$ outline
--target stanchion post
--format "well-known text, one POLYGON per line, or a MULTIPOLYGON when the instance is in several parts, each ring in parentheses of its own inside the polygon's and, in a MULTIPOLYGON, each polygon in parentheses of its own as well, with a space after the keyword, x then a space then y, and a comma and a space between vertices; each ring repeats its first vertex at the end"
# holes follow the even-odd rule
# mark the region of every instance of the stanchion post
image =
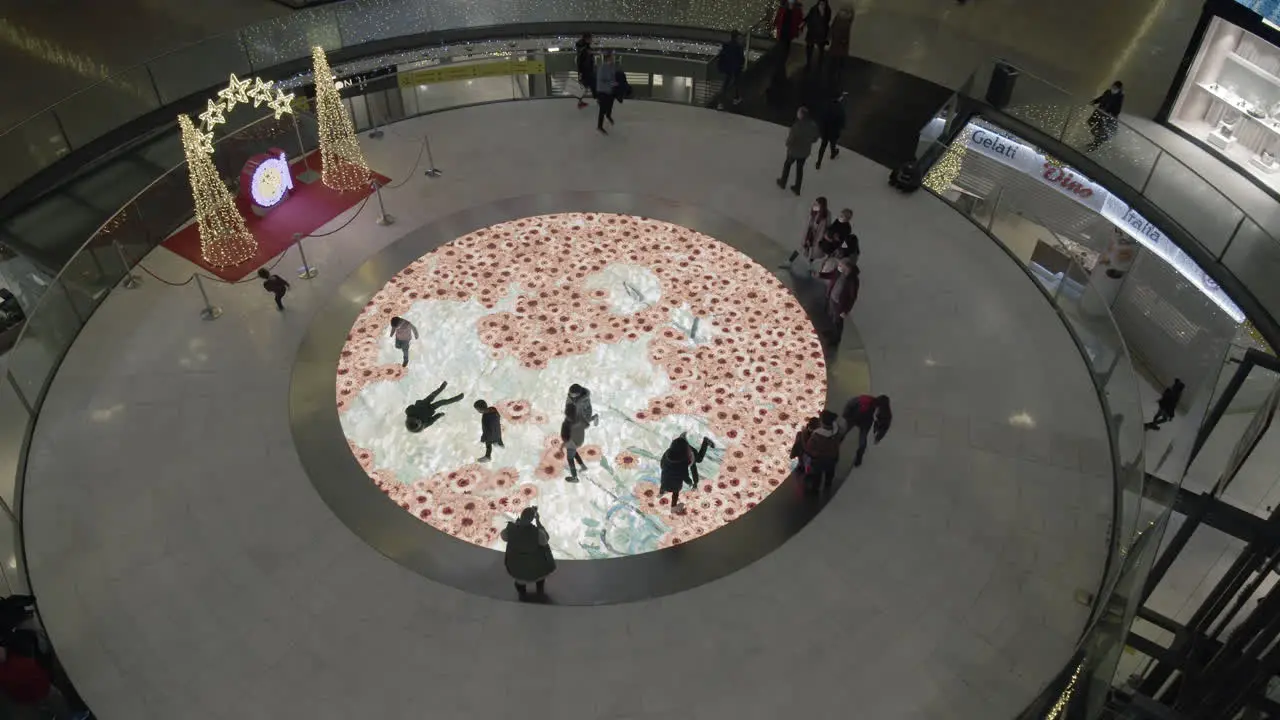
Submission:
POLYGON ((299 150, 302 155, 304 163, 305 171, 298 176, 299 181, 308 183, 313 182, 318 178, 318 173, 309 166, 309 155, 306 151, 297 118, 297 112, 290 113, 299 145, 299 150))
MULTIPOLYGON (((379 123, 374 118, 373 104, 371 101, 371 96, 364 93, 364 86, 362 83, 361 90, 364 95, 367 107, 373 127, 367 136, 371 139, 378 139, 382 138, 384 134, 380 127, 379 123)), ((385 123, 385 116, 382 121, 385 123)))
POLYGON ((376 179, 371 182, 372 187, 376 194, 380 210, 380 214, 376 221, 377 225, 386 226, 394 224, 395 217, 387 213, 385 207, 381 193, 381 187, 376 179))
POLYGON ((136 289, 140 283, 138 278, 132 274, 127 258, 123 250, 118 241, 113 240, 112 243, 125 270, 125 275, 121 284, 127 289, 136 289))
POLYGON ((210 321, 219 318, 223 313, 221 308, 212 304, 202 283, 201 277, 198 273, 194 276, 205 306, 200 313, 203 320, 210 321))
POLYGON ((437 177, 442 175, 442 171, 438 169, 435 165, 428 134, 424 134, 424 141, 426 148, 426 152, 428 157, 429 167, 424 174, 428 177, 437 177))
POLYGON ((298 272, 298 279, 312 279, 318 275, 318 269, 309 265, 302 243, 303 235, 300 233, 294 233, 293 238, 302 260, 302 266, 298 272))

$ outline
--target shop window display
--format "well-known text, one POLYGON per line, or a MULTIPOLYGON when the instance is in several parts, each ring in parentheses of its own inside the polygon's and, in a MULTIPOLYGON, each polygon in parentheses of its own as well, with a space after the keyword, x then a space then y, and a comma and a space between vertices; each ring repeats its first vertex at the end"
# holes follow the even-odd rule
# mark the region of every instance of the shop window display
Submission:
MULTIPOLYGON (((1203 143, 1274 190, 1280 190, 1280 48, 1258 36, 1220 17, 1215 17, 1210 23, 1169 116, 1169 123, 1203 143)), ((1254 9, 1268 18, 1276 8, 1259 7, 1254 9)), ((1280 0, 1245 5, 1280 6, 1280 0)))

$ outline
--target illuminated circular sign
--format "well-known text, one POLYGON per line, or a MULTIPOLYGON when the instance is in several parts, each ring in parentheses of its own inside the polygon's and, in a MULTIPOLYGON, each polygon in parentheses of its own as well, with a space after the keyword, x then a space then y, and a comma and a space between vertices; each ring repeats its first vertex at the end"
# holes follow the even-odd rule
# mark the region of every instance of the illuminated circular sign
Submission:
POLYGON ((251 197, 256 204, 265 208, 273 207, 282 201, 293 187, 292 175, 285 153, 263 159, 254 169, 250 182, 251 197))

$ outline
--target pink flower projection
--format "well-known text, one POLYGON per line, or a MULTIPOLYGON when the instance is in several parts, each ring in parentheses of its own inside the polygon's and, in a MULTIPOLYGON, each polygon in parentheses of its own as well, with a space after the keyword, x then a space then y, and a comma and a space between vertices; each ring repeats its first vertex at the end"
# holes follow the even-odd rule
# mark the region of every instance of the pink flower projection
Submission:
MULTIPOLYGON (((425 255, 395 276, 368 304, 349 334, 338 364, 337 405, 343 414, 370 384, 401 380, 404 369, 378 360, 391 316, 408 315, 415 303, 428 300, 476 303, 488 312, 475 320, 474 334, 494 361, 509 360, 528 370, 542 371, 558 359, 589 355, 603 345, 643 342, 649 363, 668 379, 665 393, 650 400, 627 421, 656 430, 666 417, 697 418, 723 451, 717 466, 705 468, 698 491, 681 494, 686 513, 672 515, 669 495, 659 497, 656 460, 671 438, 657 438, 644 448, 585 445, 579 452, 590 466, 604 465, 626 482, 625 502, 663 529, 652 550, 694 540, 747 513, 788 477, 792 439, 803 422, 823 409, 826 391, 826 368, 820 343, 801 305, 771 272, 732 248, 705 235, 666 222, 616 214, 572 213, 522 219, 478 230, 425 255), (644 268, 658 284, 651 296, 628 305, 623 291, 598 280, 619 266, 644 268)), ((543 441, 515 467, 468 465, 422 477, 400 477, 380 468, 374 453, 351 443, 352 450, 377 486, 410 513, 446 533, 480 545, 492 546, 508 516, 564 486, 565 464, 559 433, 560 407, 534 407, 530 400, 495 400, 505 426, 527 424, 541 429, 543 441)))

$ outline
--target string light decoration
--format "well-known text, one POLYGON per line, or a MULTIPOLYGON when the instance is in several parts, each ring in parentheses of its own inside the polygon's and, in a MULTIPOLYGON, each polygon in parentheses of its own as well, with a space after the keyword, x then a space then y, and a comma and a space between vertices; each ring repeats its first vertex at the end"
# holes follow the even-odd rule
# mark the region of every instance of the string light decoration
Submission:
POLYGON ((959 133, 948 147, 942 156, 933 165, 927 173, 923 181, 923 185, 936 194, 940 195, 949 190, 962 169, 968 141, 971 131, 967 128, 959 133))
MULTIPOLYGON (((251 102, 256 109, 265 103, 274 113, 274 117, 277 121, 285 114, 292 113, 294 96, 276 88, 274 84, 257 77, 252 80, 240 80, 234 73, 230 75, 228 86, 217 93, 217 100, 208 99, 206 110, 198 116, 201 122, 200 128, 211 138, 214 130, 218 125, 226 123, 225 113, 231 112, 238 104, 251 102)), ((207 152, 213 153, 212 142, 210 142, 207 152)))
POLYGON ((322 164, 322 179, 325 186, 341 192, 365 189, 371 175, 355 135, 351 119, 339 96, 334 77, 323 48, 316 46, 312 51, 319 139, 322 164))
POLYGON ((189 176, 201 241, 201 256, 211 267, 220 268, 238 265, 254 257, 259 247, 235 204, 232 195, 220 178, 210 158, 212 135, 197 128, 188 115, 178 116, 182 142, 188 166, 189 176))

